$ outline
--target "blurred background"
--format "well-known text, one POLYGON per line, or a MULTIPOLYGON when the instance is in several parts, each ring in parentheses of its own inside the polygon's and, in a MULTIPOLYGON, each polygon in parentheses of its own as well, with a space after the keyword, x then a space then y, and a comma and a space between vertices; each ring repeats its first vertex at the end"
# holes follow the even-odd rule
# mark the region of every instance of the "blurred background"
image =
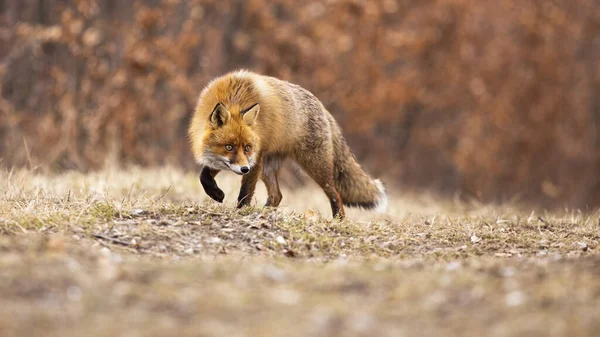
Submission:
POLYGON ((0 0, 0 166, 34 167, 46 171, 99 169, 110 163, 150 166, 170 164, 195 169, 185 130, 200 91, 211 78, 240 67, 296 82, 313 92, 335 116, 358 160, 372 175, 384 177, 388 185, 415 191, 429 191, 488 202, 520 201, 543 207, 566 207, 591 208, 600 204, 600 96, 600 5, 594 0, 383 0, 379 1, 215 0, 0 0))

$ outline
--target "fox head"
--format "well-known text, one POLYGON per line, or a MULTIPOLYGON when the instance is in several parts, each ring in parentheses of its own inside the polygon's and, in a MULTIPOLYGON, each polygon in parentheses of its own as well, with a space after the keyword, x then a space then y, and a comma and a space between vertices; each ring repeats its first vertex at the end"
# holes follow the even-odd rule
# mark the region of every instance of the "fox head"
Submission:
POLYGON ((259 150, 259 138, 255 132, 254 128, 260 109, 259 103, 255 104, 239 113, 232 114, 222 103, 218 103, 214 108, 210 115, 203 141, 205 147, 203 157, 203 164, 216 169, 225 170, 230 170, 241 175, 248 173, 256 163, 256 157, 259 150))

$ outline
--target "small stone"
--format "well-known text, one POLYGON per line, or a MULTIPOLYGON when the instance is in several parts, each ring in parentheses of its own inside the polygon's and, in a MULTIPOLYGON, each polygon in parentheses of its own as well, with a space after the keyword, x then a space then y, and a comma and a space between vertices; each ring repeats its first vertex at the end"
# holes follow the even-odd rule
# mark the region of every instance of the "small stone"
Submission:
POLYGON ((100 251, 102 256, 110 256, 111 254, 111 250, 107 247, 103 247, 100 251))
POLYGON ((282 245, 286 245, 287 243, 285 239, 281 236, 277 236, 275 240, 276 240, 276 242, 282 245))
POLYGON ((207 240, 207 242, 212 243, 214 244, 219 243, 222 241, 220 238, 216 237, 212 237, 207 240))
POLYGON ((473 243, 477 243, 481 241, 483 239, 479 237, 474 234, 472 236, 471 234, 470 241, 473 243))
POLYGON ((146 210, 142 209, 135 209, 133 210, 132 211, 132 215, 137 216, 139 216, 144 215, 148 213, 146 210))

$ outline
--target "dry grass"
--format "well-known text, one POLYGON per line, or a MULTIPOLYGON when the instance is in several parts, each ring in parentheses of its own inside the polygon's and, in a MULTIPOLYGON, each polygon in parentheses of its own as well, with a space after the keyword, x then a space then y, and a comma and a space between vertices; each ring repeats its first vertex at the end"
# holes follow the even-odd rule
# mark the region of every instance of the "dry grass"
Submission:
MULTIPOLYGON (((231 208, 238 183, 230 174, 218 178, 228 197, 224 206, 206 200, 195 175, 168 168, 148 170, 133 168, 126 171, 107 170, 91 174, 69 173, 51 177, 24 171, 0 172, 0 335, 43 336, 396 336, 408 335, 429 336, 593 336, 600 327, 600 256, 600 215, 575 212, 560 214, 523 213, 507 207, 468 206, 422 197, 409 200, 394 196, 389 214, 350 211, 350 221, 332 222, 324 195, 312 186, 299 191, 284 191, 284 207, 278 210, 253 208, 237 211, 231 208)), ((262 186, 256 199, 259 206, 265 199, 262 186)))

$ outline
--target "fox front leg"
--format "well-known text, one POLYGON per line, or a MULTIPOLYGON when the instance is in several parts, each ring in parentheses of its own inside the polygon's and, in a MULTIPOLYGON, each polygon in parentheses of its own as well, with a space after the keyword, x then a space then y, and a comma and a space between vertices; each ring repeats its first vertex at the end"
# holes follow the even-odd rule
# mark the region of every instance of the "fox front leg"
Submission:
POLYGON ((224 193, 218 186, 214 178, 219 171, 208 167, 204 167, 201 172, 200 177, 200 181, 206 193, 213 199, 218 202, 222 203, 224 199, 224 193))
POLYGON ((238 198, 238 203, 237 208, 241 208, 249 205, 254 194, 256 186, 262 170, 262 156, 259 157, 254 166, 248 173, 243 176, 240 191, 238 198))

